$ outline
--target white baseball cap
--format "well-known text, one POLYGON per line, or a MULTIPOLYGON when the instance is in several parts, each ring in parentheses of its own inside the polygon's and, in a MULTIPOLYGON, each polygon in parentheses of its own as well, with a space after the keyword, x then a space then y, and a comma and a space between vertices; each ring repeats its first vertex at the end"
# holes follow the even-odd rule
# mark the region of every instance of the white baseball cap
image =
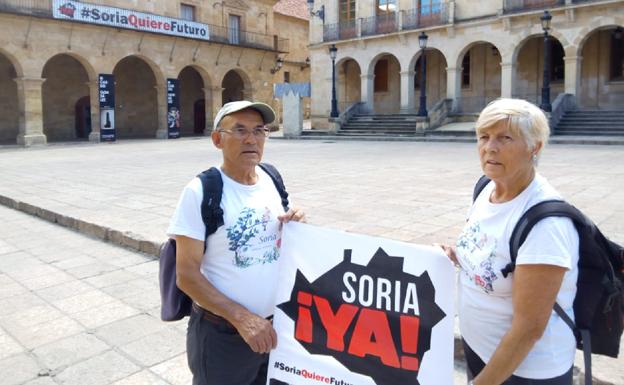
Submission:
POLYGON ((224 104, 215 117, 214 122, 213 129, 217 128, 221 120, 226 116, 233 113, 249 108, 253 109, 257 111, 261 114, 264 124, 272 123, 275 119, 275 113, 273 109, 268 105, 264 103, 260 102, 254 102, 243 100, 241 101, 237 101, 231 102, 224 104))

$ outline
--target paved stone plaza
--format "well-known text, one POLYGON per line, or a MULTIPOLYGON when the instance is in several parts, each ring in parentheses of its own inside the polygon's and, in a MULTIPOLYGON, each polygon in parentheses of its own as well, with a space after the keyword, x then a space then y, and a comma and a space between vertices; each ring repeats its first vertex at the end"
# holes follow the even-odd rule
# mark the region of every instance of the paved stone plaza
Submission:
MULTIPOLYGON (((159 321, 159 299, 157 287, 157 263, 152 256, 111 245, 11 209, 0 207, 0 372, 0 385, 90 384, 190 384, 184 353, 185 322, 168 324, 159 321)), ((309 223, 418 243, 451 242, 460 230, 470 200, 472 187, 480 173, 474 144, 448 143, 288 141, 275 139, 267 143, 265 160, 276 164, 284 175, 292 200, 307 211, 309 223)), ((126 141, 113 144, 71 144, 28 149, 9 147, 0 149, 0 201, 89 233, 148 251, 165 239, 164 231, 182 187, 194 174, 218 162, 220 155, 206 138, 171 141, 126 141)), ((539 168, 568 199, 589 214, 612 239, 624 244, 624 161, 624 147, 555 145, 546 149, 539 168)), ((606 383, 624 384, 623 361, 595 357, 594 374, 606 383)), ((463 383, 457 371, 455 385, 463 383)))

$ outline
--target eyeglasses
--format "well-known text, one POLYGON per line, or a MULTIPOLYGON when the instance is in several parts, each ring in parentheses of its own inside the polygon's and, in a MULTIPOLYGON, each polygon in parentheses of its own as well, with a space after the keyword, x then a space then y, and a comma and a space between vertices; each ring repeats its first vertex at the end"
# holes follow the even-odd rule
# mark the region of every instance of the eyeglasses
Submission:
POLYGON ((235 138, 242 140, 246 138, 251 134, 258 140, 262 140, 269 136, 270 132, 268 128, 264 127, 257 127, 250 130, 240 127, 238 128, 234 128, 230 130, 221 129, 219 132, 227 133, 231 135, 235 138))

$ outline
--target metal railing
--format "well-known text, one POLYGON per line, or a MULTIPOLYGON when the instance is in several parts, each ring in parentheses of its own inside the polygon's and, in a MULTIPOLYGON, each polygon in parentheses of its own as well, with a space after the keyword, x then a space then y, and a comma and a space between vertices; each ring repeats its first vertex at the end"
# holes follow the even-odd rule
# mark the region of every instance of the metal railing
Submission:
POLYGON ((432 26, 448 24, 449 20, 448 3, 438 3, 434 4, 423 5, 419 8, 403 11, 402 29, 406 30, 415 29, 432 26))
POLYGON ((354 19, 347 21, 338 23, 330 24, 325 24, 323 31, 323 41, 329 41, 344 40, 357 37, 357 29, 356 22, 354 19))
POLYGON ((544 9, 556 6, 561 6, 565 4, 565 0, 504 0, 503 5, 503 13, 507 14, 533 10, 544 9))
POLYGON ((398 27, 396 13, 392 12, 393 13, 387 13, 362 19, 361 24, 361 36, 367 36, 390 33, 398 31, 398 27))
MULTIPOLYGON (((282 52, 288 52, 289 46, 289 40, 275 35, 269 35, 241 30, 237 30, 215 25, 207 24, 209 29, 210 41, 247 47, 282 52)), ((44 18, 53 18, 52 5, 52 0, 0 0, 0 12, 41 17, 44 18)))

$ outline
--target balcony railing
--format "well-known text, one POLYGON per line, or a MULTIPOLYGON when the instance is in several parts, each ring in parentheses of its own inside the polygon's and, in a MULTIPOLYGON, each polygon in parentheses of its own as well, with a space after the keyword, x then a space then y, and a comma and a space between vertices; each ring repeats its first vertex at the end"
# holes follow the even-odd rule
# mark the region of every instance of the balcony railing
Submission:
MULTIPOLYGON (((232 29, 226 27, 208 24, 210 41, 241 46, 249 48, 254 48, 282 52, 288 52, 289 46, 289 40, 275 35, 269 35, 246 31, 242 30, 232 29)), ((52 0, 0 0, 0 13, 9 13, 34 16, 46 18, 53 18, 52 7, 52 0)))
POLYGON ((545 9, 557 6, 561 6, 565 4, 565 0, 504 0, 503 11, 505 14, 510 13, 515 13, 533 10, 545 9))
POLYGON ((396 13, 387 13, 378 15, 371 17, 359 19, 360 29, 358 36, 358 27, 355 20, 333 24, 325 24, 323 32, 323 41, 327 42, 329 41, 344 40, 354 38, 361 36, 372 36, 397 32, 400 30, 409 30, 441 25, 449 24, 449 7, 448 3, 436 3, 438 4, 427 5, 417 8, 396 13))
POLYGON ((325 24, 323 37, 324 41, 328 41, 345 40, 357 37, 357 29, 355 20, 349 20, 349 21, 332 24, 325 24))
POLYGON ((390 33, 398 31, 398 28, 396 14, 397 13, 391 12, 375 16, 362 19, 361 24, 361 36, 367 36, 390 33))
POLYGON ((402 27, 404 29, 415 29, 438 25, 448 24, 449 20, 448 3, 439 3, 433 4, 423 5, 419 8, 404 11, 402 27))

